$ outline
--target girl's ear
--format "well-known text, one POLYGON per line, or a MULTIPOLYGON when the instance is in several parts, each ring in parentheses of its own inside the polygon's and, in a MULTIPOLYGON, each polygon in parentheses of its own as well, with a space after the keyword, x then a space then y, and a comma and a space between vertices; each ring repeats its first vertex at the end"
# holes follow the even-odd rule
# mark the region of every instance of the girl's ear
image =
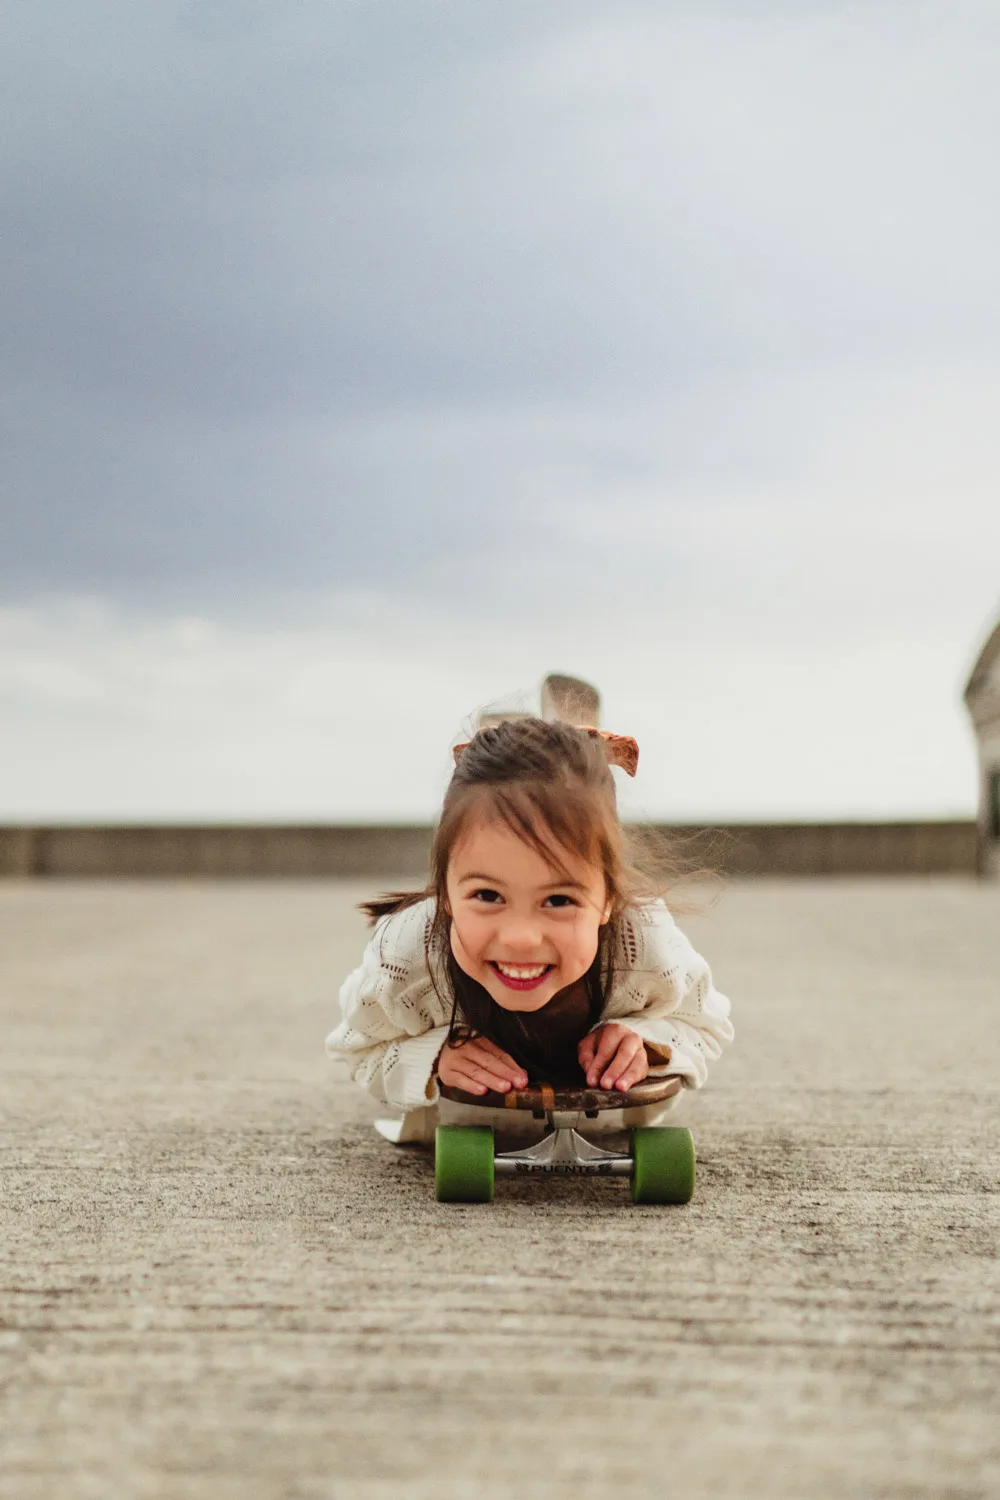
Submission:
POLYGON ((601 926, 605 925, 609 922, 614 900, 609 896, 606 902, 601 919, 601 926))

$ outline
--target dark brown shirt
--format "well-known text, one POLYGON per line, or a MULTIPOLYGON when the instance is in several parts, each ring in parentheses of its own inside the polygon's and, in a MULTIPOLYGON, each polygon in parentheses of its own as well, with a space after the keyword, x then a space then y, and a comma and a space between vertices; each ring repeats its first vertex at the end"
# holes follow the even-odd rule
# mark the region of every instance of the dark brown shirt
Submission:
POLYGON ((599 1002, 595 1013, 595 999, 586 978, 557 993, 542 1009, 531 1012, 510 1011, 492 1002, 489 1037, 527 1070, 531 1084, 544 1082, 556 1085, 580 1085, 585 1079, 577 1057, 578 1044, 599 1018, 599 1002))

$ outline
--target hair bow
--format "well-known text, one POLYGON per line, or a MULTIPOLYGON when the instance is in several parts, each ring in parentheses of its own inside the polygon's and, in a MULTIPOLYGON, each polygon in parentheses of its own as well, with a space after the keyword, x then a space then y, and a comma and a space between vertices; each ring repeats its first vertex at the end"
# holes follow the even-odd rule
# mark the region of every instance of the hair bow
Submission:
MULTIPOLYGON (((632 737, 619 735, 589 726, 577 726, 583 734, 602 740, 606 758, 609 764, 620 767, 632 778, 636 775, 639 756, 638 742, 632 737)), ((456 764, 461 755, 468 747, 471 741, 466 741, 455 745, 452 750, 456 764)))
POLYGON ((594 738, 602 740, 608 764, 620 767, 632 778, 636 775, 639 757, 638 743, 633 737, 620 735, 588 726, 581 726, 583 732, 594 738))

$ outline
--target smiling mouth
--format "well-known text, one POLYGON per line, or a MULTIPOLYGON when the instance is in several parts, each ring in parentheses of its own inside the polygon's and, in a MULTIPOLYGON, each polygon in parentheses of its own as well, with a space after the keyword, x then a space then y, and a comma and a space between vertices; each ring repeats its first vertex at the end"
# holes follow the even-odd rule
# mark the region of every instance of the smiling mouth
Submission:
POLYGON ((489 961, 489 966, 507 988, 521 991, 534 989, 544 981, 555 966, 551 964, 519 965, 489 961))

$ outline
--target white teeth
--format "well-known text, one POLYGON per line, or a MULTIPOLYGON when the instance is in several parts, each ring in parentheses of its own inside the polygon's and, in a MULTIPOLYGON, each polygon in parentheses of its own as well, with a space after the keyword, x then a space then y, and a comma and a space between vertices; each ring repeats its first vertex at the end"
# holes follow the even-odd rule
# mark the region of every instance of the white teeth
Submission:
POLYGON ((497 962, 496 966, 505 976, 520 980, 530 980, 541 976, 546 970, 549 965, 518 966, 497 962))

